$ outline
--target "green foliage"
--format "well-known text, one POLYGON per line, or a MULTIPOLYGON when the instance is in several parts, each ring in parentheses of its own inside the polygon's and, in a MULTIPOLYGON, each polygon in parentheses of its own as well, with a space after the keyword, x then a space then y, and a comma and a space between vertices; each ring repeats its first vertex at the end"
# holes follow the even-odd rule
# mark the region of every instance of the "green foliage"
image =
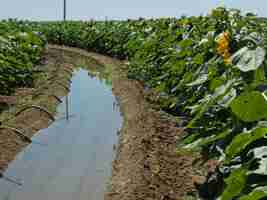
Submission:
POLYGON ((265 137, 267 133, 267 128, 265 128, 259 127, 259 128, 239 134, 236 136, 234 138, 230 145, 226 148, 226 163, 228 160, 228 162, 232 159, 237 155, 241 153, 248 145, 257 140, 265 137))
POLYGON ((248 172, 246 171, 248 170, 240 168, 242 169, 237 169, 232 172, 232 173, 225 181, 227 185, 221 197, 221 200, 230 200, 234 199, 234 197, 238 196, 242 191, 245 186, 247 177, 246 173, 248 172))
POLYGON ((12 21, 4 21, 0 22, 0 89, 1 87, 0 94, 10 94, 17 87, 23 87, 31 85, 33 80, 33 69, 34 65, 38 63, 45 44, 45 41, 38 34, 31 31, 27 31, 21 30, 19 26, 19 22, 10 20, 12 21))
MULTIPOLYGON (((267 37, 267 20, 258 20, 253 14, 241 15, 240 11, 233 9, 226 9, 221 7, 213 10, 208 16, 173 18, 151 19, 147 20, 143 19, 123 21, 97 21, 81 22, 77 21, 61 22, 25 23, 18 24, 6 23, 7 26, 15 26, 15 30, 23 32, 37 31, 45 34, 49 42, 82 48, 124 59, 129 59, 128 76, 143 82, 146 87, 154 88, 159 94, 162 109, 186 119, 186 135, 179 145, 181 147, 208 150, 210 158, 220 158, 231 172, 223 174, 226 187, 220 198, 227 200, 239 198, 248 199, 259 198, 259 192, 249 193, 252 187, 247 181, 247 169, 251 167, 251 173, 264 169, 265 160, 260 161, 258 166, 250 166, 255 156, 251 158, 245 153, 254 152, 257 147, 265 146, 265 142, 257 142, 265 139, 266 127, 258 125, 260 120, 266 120, 267 114, 266 94, 267 90, 266 76, 267 72, 266 59, 267 37)), ((29 59, 38 58, 38 53, 30 53, 25 56, 23 52, 27 45, 23 45, 15 52, 21 52, 20 56, 14 58, 0 55, 0 66, 2 62, 15 63, 29 63, 27 59, 29 55, 36 55, 29 59)), ((10 38, 3 36, 0 40, 0 44, 9 42, 10 38)), ((15 78, 9 76, 5 83, 13 82, 15 78)), ((32 65, 23 68, 32 69, 32 65)), ((8 69, 2 67, 6 73, 8 69)), ((3 73, 0 73, 0 81, 3 73)))
POLYGON ((254 191, 247 195, 240 198, 240 200, 261 200, 262 198, 267 197, 267 193, 262 191, 254 190, 256 191, 254 191))
MULTIPOLYGON (((88 22, 58 22, 38 24, 32 24, 33 28, 44 33, 50 42, 83 48, 121 58, 129 59, 128 73, 129 77, 140 80, 148 87, 156 88, 162 99, 162 108, 176 115, 182 115, 188 117, 187 126, 187 135, 184 139, 185 148, 200 148, 209 149, 211 158, 223 152, 215 150, 221 148, 225 155, 225 164, 231 167, 231 160, 238 156, 255 141, 264 137, 266 129, 257 127, 257 121, 265 119, 267 106, 264 94, 266 89, 265 74, 265 56, 266 48, 265 35, 267 23, 263 21, 257 21, 251 15, 242 16, 238 10, 228 10, 224 8, 217 8, 208 16, 161 19, 99 22, 92 21, 88 22), (223 40, 218 39, 223 35, 229 35, 223 40), (243 132, 245 128, 253 131, 243 132), (222 147, 216 145, 223 143, 222 147)), ((246 169, 243 164, 241 168, 234 171, 225 180, 227 186, 221 198, 228 200, 242 192, 246 186, 246 169)))
POLYGON ((234 100, 231 104, 231 108, 234 114, 240 119, 246 122, 252 122, 261 120, 267 118, 267 102, 263 95, 259 92, 257 91, 254 91, 250 92, 246 92, 242 94, 234 100))
POLYGON ((244 72, 253 71, 259 68, 262 64, 265 59, 265 55, 266 55, 265 49, 258 47, 255 49, 251 50, 247 47, 243 47, 245 48, 240 49, 237 53, 233 55, 232 60, 233 58, 233 62, 236 60, 238 60, 236 64, 236 67, 242 71, 244 72))

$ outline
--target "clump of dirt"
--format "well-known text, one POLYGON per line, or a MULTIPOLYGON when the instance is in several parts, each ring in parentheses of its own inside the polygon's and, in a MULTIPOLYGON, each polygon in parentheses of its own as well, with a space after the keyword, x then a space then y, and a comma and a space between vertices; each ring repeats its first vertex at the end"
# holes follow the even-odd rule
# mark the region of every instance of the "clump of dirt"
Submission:
POLYGON ((124 119, 123 126, 119 134, 119 143, 116 157, 113 163, 112 176, 105 196, 105 200, 182 200, 185 195, 197 192, 194 186, 194 163, 200 155, 188 154, 177 154, 177 141, 182 134, 183 130, 177 127, 177 123, 171 118, 164 115, 159 111, 155 110, 146 100, 144 87, 140 82, 128 79, 123 62, 112 58, 94 53, 89 53, 85 51, 73 48, 53 46, 55 48, 71 51, 94 58, 100 64, 112 66, 112 73, 113 93, 118 97, 122 114, 124 119))

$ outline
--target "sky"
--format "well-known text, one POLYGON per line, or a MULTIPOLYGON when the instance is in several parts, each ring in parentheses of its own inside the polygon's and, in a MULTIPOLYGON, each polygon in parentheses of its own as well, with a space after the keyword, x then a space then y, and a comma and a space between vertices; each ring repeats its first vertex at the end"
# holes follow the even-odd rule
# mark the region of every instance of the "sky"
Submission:
MULTIPOLYGON (((90 0, 67 0, 67 18, 73 20, 85 20, 94 19, 99 20, 107 18, 110 19, 123 19, 143 17, 147 18, 156 17, 178 17, 182 15, 188 15, 186 16, 206 14, 209 10, 222 4, 222 0, 90 0)), ((61 20, 63 16, 62 14, 63 0, 2 0, 0 11, 0 19, 14 18, 34 20, 61 20)), ((238 8, 245 12, 246 11, 254 12, 260 16, 267 17, 267 0, 224 0, 224 6, 231 8, 238 8)))

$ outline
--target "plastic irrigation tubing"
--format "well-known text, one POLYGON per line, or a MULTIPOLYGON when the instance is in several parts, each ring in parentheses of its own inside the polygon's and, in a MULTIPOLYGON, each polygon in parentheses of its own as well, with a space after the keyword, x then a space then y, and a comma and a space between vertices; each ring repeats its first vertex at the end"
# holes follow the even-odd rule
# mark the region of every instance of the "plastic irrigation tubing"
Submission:
POLYGON ((51 76, 46 80, 48 81, 55 80, 53 79, 58 78, 58 74, 57 74, 53 76, 51 76))
POLYGON ((55 119, 52 113, 45 108, 40 106, 34 105, 29 105, 31 106, 27 106, 23 108, 18 112, 14 115, 17 116, 26 110, 33 108, 33 109, 37 109, 48 114, 51 119, 51 120, 55 121, 55 119))
POLYGON ((67 84, 71 84, 72 82, 72 80, 68 79, 64 79, 60 80, 63 81, 67 83, 67 84))
POLYGON ((69 92, 70 92, 70 91, 69 87, 58 81, 55 81, 54 84, 56 84, 64 88, 69 92))
POLYGON ((73 71, 71 71, 67 69, 64 68, 61 70, 72 76, 73 71))
MULTIPOLYGON (((51 77, 47 80, 50 81, 57 81, 57 77, 58 79, 61 77, 55 76, 53 77, 51 77)), ((70 84, 72 83, 72 80, 69 78, 67 77, 63 79, 62 80, 63 81, 67 81, 69 85, 70 84)), ((50 83, 49 82, 49 84, 50 84, 50 83)), ((60 80, 60 81, 61 81, 61 80, 60 80)))
POLYGON ((70 66, 64 65, 63 68, 73 72, 74 70, 72 66, 70 66))
POLYGON ((5 176, 3 172, 0 172, 0 178, 2 178, 7 181, 15 184, 19 186, 22 186, 22 183, 16 180, 15 180, 12 178, 5 176))
POLYGON ((70 85, 72 82, 72 80, 68 79, 65 79, 65 81, 67 81, 70 85))
POLYGON ((57 96, 53 94, 43 93, 44 92, 40 92, 33 95, 36 97, 37 97, 41 95, 45 95, 54 97, 55 99, 61 103, 62 103, 62 100, 57 96))
MULTIPOLYGON (((52 76, 47 79, 49 81, 54 80, 56 78, 61 78, 58 76, 58 72, 56 75, 52 76)), ((72 75, 73 74, 66 73, 69 75, 68 79, 71 79, 72 75)))
POLYGON ((32 143, 31 137, 30 139, 28 136, 24 135, 23 131, 19 130, 19 129, 7 126, 0 126, 0 130, 7 129, 7 130, 11 130, 19 136, 25 141, 29 143, 32 143))
MULTIPOLYGON (((60 81, 61 83, 68 86, 71 85, 72 82, 68 79, 63 79, 61 80, 60 81)), ((55 82, 57 82, 60 80, 55 80, 55 82)))

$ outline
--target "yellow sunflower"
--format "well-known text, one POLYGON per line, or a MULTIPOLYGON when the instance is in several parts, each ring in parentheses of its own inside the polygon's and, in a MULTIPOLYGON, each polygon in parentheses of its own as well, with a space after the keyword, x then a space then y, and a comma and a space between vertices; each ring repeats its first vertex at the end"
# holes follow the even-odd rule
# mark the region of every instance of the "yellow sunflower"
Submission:
POLYGON ((230 56, 231 58, 230 49, 230 36, 229 32, 222 32, 224 33, 220 34, 216 42, 217 42, 218 46, 217 47, 217 53, 223 57, 226 64, 230 64, 231 63, 230 56))

